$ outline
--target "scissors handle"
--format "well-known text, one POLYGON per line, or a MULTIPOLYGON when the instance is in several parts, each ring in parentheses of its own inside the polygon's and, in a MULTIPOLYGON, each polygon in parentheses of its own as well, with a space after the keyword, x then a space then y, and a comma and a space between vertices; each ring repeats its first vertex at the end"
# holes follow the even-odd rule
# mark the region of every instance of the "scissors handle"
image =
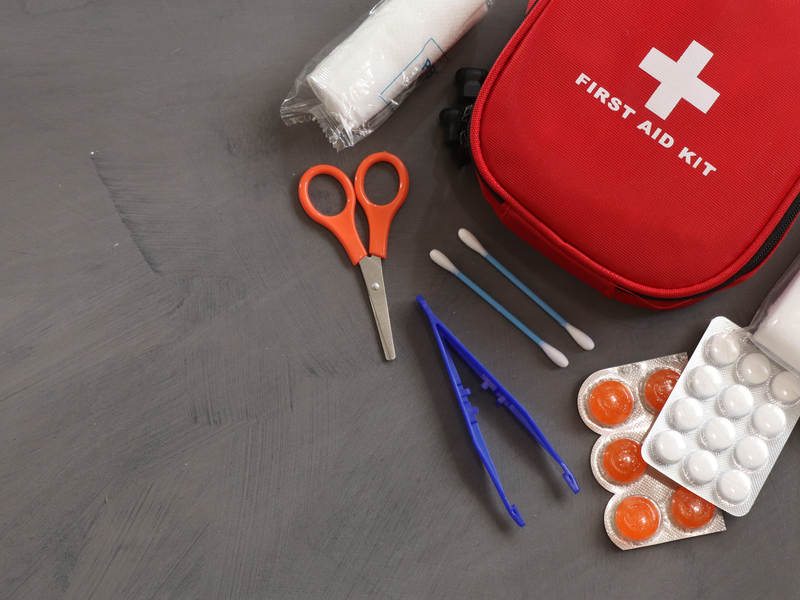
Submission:
POLYGON ((367 216, 370 230, 369 249, 369 254, 378 256, 385 259, 387 255, 388 234, 391 223, 397 211, 405 201, 408 194, 409 178, 407 169, 402 161, 395 155, 385 152, 380 152, 371 155, 364 159, 358 168, 354 181, 355 193, 367 216), (364 188, 364 180, 367 172, 371 166, 379 162, 386 162, 395 167, 400 181, 396 196, 390 203, 383 205, 376 205, 367 198, 364 188))
POLYGON ((317 165, 307 170, 301 178, 298 191, 301 204, 307 214, 315 221, 330 230, 341 243, 353 265, 357 265, 367 254, 363 244, 358 235, 355 223, 355 216, 356 194, 352 183, 348 177, 339 169, 330 165, 317 165), (329 175, 337 179, 344 189, 346 196, 346 203, 344 208, 339 214, 332 216, 323 215, 313 205, 309 196, 309 184, 314 177, 322 174, 329 175))

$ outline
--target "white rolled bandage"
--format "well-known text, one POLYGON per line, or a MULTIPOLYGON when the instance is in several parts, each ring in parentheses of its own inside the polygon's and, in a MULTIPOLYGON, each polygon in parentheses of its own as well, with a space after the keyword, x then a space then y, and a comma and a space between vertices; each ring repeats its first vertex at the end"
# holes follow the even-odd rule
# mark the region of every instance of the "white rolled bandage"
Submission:
POLYGON ((347 131, 357 131, 382 111, 395 108, 394 100, 426 70, 443 57, 445 52, 486 14, 488 8, 486 0, 387 0, 375 9, 358 28, 326 57, 306 79, 327 110, 347 131))
POLYGON ((798 274, 768 309, 766 314, 753 333, 753 340, 760 346, 796 371, 800 373, 800 274, 798 274))

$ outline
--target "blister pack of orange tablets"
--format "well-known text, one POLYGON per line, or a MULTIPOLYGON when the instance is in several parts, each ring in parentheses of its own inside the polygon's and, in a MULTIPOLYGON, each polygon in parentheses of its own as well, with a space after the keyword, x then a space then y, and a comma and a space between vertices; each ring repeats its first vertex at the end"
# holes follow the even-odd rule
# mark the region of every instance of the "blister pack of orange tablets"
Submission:
POLYGON ((726 528, 722 514, 715 506, 676 483, 646 463, 642 457, 642 443, 672 391, 688 361, 685 353, 600 370, 588 377, 581 387, 578 396, 578 410, 586 425, 601 436, 592 449, 590 461, 593 473, 600 485, 614 494, 607 504, 604 515, 604 523, 609 539, 623 551, 722 531, 726 528))

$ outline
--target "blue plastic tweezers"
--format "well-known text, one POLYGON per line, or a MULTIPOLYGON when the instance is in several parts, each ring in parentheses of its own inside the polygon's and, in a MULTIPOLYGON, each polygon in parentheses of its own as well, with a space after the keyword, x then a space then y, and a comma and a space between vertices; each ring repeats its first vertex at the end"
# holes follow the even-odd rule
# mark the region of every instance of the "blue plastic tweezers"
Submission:
POLYGON ((579 493, 579 487, 573 474, 551 445, 528 412, 472 354, 454 335, 431 310, 422 296, 418 295, 416 299, 429 319, 453 387, 457 397, 473 443, 499 494, 507 510, 516 523, 521 527, 526 524, 515 506, 509 503, 477 422, 478 408, 471 405, 468 399, 471 391, 463 386, 452 359, 448 346, 455 350, 458 354, 483 381, 481 387, 492 391, 496 397, 496 405, 503 405, 512 415, 516 417, 538 442, 556 461, 564 471, 563 476, 574 493, 579 493))

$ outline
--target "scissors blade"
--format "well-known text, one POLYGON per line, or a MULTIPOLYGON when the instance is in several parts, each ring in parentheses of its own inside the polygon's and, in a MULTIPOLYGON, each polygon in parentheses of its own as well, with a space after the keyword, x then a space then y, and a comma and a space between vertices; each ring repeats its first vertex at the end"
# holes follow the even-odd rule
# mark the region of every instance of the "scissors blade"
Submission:
POLYGON ((365 256, 359 263, 365 282, 386 360, 392 360, 396 358, 386 295, 384 285, 381 258, 377 256, 365 256))

